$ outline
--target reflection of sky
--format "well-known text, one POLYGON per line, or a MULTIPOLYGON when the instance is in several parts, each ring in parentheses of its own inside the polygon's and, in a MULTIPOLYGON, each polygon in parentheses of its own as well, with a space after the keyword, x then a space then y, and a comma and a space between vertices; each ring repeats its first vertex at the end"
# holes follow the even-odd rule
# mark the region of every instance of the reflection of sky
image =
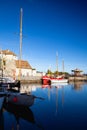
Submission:
MULTIPOLYGON (((87 130, 84 128, 87 128, 87 102, 87 84, 83 84, 85 85, 82 85, 82 89, 77 91, 75 89, 74 90, 72 85, 62 86, 61 88, 57 88, 54 86, 50 88, 41 88, 40 85, 35 88, 37 88, 36 91, 32 91, 32 95, 33 94, 38 97, 42 97, 46 99, 44 100, 43 100, 36 98, 33 106, 30 107, 34 115, 34 117, 37 123, 46 130, 52 130, 50 129, 61 130, 87 130), (50 94, 50 99, 49 97, 50 94)), ((19 128, 23 129, 25 124, 26 128, 26 129, 30 129, 39 130, 35 125, 30 124, 22 119, 21 118, 20 123, 21 127, 19 128)), ((13 122, 14 122, 14 118, 9 114, 5 112, 4 115, 6 116, 6 120, 4 121, 9 120, 6 122, 9 122, 8 124, 6 123, 4 124, 7 125, 13 122), (11 118, 13 119, 12 121, 11 118), (11 121, 10 123, 10 119, 11 121)), ((6 129, 6 126, 5 127, 6 129)))

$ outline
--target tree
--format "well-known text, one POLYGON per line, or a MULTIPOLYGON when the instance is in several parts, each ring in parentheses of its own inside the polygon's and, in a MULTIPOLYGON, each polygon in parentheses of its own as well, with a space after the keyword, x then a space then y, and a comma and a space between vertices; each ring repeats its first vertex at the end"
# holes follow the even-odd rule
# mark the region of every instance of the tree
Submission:
POLYGON ((51 76, 53 73, 51 72, 52 71, 48 69, 46 74, 51 76))

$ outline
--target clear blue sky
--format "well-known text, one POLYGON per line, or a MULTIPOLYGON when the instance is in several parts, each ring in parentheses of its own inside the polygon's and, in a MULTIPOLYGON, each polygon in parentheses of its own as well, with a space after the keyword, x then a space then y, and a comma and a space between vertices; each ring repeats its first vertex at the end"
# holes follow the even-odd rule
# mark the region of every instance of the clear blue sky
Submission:
POLYGON ((57 70, 56 69, 56 52, 58 52, 58 67, 59 71, 62 71, 62 62, 64 59, 64 65, 65 71, 71 73, 71 70, 77 68, 81 69, 85 73, 87 73, 87 1, 85 0, 0 0, 0 48, 5 49, 9 49, 19 55, 19 47, 20 19, 20 8, 23 8, 23 32, 24 38, 23 36, 22 53, 22 57, 24 60, 28 60, 32 67, 37 69, 39 71, 45 71, 50 68, 53 71, 57 70), (17 33, 19 34, 14 34, 17 33))

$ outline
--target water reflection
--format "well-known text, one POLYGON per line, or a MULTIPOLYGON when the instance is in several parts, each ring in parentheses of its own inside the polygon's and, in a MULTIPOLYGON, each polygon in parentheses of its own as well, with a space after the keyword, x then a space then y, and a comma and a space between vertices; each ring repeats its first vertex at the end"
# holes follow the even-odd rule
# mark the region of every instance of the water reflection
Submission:
POLYGON ((3 111, 1 109, 0 114, 0 130, 4 130, 4 122, 3 111))
MULTIPOLYGON (((45 130, 49 130, 53 129, 58 130, 66 130, 64 129, 71 130, 78 130, 76 129, 86 130, 85 127, 87 128, 87 103, 86 105, 87 97, 87 84, 81 83, 77 82, 79 83, 73 83, 66 85, 46 85, 44 86, 40 84, 38 85, 32 84, 22 85, 21 92, 22 93, 30 93, 36 95, 36 96, 45 98, 45 100, 35 100, 35 102, 33 106, 29 108, 21 108, 13 107, 9 105, 9 108, 8 106, 4 106, 4 108, 3 112, 4 114, 4 110, 8 112, 6 115, 6 113, 5 111, 4 117, 8 116, 9 118, 9 114, 8 113, 11 113, 13 120, 13 116, 15 120, 14 122, 17 129, 25 130, 24 129, 25 126, 26 130, 30 129, 35 130, 43 129, 43 126, 45 130), (78 92, 72 90, 81 90, 76 88, 84 88, 83 91, 80 91, 78 92), (29 90, 28 88, 29 86, 29 90), (18 111, 15 111, 16 110, 18 111)), ((8 120, 4 120, 4 121, 9 122, 10 122, 10 126, 12 123, 12 121, 7 118, 6 119, 8 120)), ((0 125, 1 130, 5 130, 4 129, 3 125, 0 124, 0 125)), ((3 118, 3 114, 1 114, 2 120, 0 119, 0 123, 1 123, 1 120, 3 123, 3 118)), ((10 127, 5 123, 4 125, 6 130, 6 127, 10 127)), ((16 130, 15 127, 14 129, 16 130)))
POLYGON ((16 120, 16 125, 17 123, 16 127, 17 125, 17 130, 19 130, 19 122, 20 118, 22 118, 27 121, 31 123, 35 124, 35 121, 33 113, 30 108, 26 107, 23 107, 12 104, 4 104, 3 109, 4 110, 5 110, 10 113, 14 115, 16 120))
POLYGON ((8 91, 17 92, 29 94, 31 94, 31 92, 34 92, 38 89, 36 88, 41 88, 41 85, 39 84, 40 85, 36 84, 21 84, 21 86, 19 90, 17 87, 8 89, 7 87, 7 89, 8 91))
POLYGON ((58 96, 59 90, 60 89, 61 89, 60 93, 61 91, 61 98, 62 108, 64 104, 64 86, 62 85, 59 86, 55 86, 56 90, 56 115, 58 111, 58 103, 59 99, 58 101, 59 94, 58 96))
POLYGON ((56 89, 56 114, 57 116, 58 106, 58 87, 56 87, 57 91, 56 89))
POLYGON ((62 94, 61 95, 61 99, 62 105, 63 108, 64 102, 64 87, 68 85, 68 83, 57 84, 56 82, 56 84, 48 85, 42 85, 42 89, 47 89, 48 91, 48 100, 51 100, 52 94, 52 92, 55 93, 55 102, 56 108, 55 112, 57 116, 58 108, 58 103, 60 99, 58 99, 60 95, 58 93, 62 94), (52 90, 52 91, 51 92, 51 90, 52 90), (60 91, 60 92, 59 93, 59 91, 60 91))
POLYGON ((71 82, 70 84, 74 87, 71 87, 75 90, 81 90, 83 86, 85 83, 86 82, 71 82))
POLYGON ((36 88, 42 87, 40 85, 36 84, 22 84, 20 89, 20 93, 25 93, 30 94, 32 91, 36 91, 38 89, 36 88))

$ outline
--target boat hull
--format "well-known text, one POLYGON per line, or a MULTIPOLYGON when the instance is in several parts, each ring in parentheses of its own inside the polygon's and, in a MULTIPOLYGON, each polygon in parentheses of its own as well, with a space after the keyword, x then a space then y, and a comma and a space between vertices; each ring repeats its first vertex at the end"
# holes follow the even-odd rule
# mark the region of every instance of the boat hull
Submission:
POLYGON ((60 78, 52 78, 45 76, 42 78, 42 84, 45 85, 51 85, 53 83, 68 83, 68 79, 60 78))
POLYGON ((24 106, 29 107, 33 105, 34 103, 34 99, 36 98, 32 95, 24 95, 26 94, 20 95, 22 94, 19 95, 15 94, 17 95, 12 94, 12 95, 7 96, 5 100, 6 103, 9 103, 21 106, 24 106))
POLYGON ((51 81, 49 77, 45 76, 43 76, 42 80, 42 84, 45 85, 51 85, 51 81))
POLYGON ((59 79, 51 79, 51 83, 67 83, 69 81, 67 79, 63 79, 57 80, 59 79))

